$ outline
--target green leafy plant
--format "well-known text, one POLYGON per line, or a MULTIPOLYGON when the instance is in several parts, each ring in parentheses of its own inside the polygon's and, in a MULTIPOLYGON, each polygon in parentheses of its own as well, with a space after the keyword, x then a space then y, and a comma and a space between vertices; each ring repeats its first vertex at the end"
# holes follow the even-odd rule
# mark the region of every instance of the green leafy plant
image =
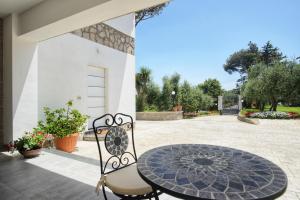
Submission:
POLYGON ((249 115, 251 119, 252 118, 269 119, 288 119, 290 118, 289 114, 285 112, 273 111, 267 111, 263 112, 259 112, 253 113, 249 115))
POLYGON ((20 152, 21 152, 38 149, 42 147, 43 143, 45 140, 47 136, 48 135, 44 135, 42 132, 36 131, 34 129, 33 133, 29 132, 25 132, 24 136, 14 141, 9 143, 8 148, 9 146, 9 150, 12 154, 15 150, 18 150, 20 152))
POLYGON ((159 110, 157 106, 153 105, 150 105, 146 106, 146 107, 144 111, 147 112, 158 112, 159 110))
POLYGON ((47 107, 44 108, 44 113, 46 118, 45 121, 39 121, 38 123, 38 127, 45 133, 51 134, 55 136, 55 137, 62 138, 71 134, 80 132, 84 130, 86 122, 89 116, 81 114, 78 110, 74 109, 72 109, 73 103, 72 99, 66 103, 67 108, 61 108, 55 109, 53 110, 47 107))

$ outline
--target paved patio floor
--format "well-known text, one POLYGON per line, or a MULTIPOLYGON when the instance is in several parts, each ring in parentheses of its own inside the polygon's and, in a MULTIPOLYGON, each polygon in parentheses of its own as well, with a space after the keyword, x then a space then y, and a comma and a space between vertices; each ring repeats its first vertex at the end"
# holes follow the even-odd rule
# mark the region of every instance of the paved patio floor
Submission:
MULTIPOLYGON (((138 155, 152 148, 163 145, 182 143, 201 143, 226 146, 243 150, 259 155, 276 163, 285 171, 288 177, 289 181, 287 192, 279 199, 284 200, 300 200, 300 157, 300 120, 261 120, 259 125, 251 125, 239 121, 233 116, 212 116, 186 120, 157 122, 139 121, 136 124, 136 147, 138 155)), ((86 142, 82 141, 78 143, 78 150, 72 154, 68 154, 53 150, 45 150, 42 156, 34 159, 24 160, 4 154, 0 154, 0 199, 35 199, 102 199, 102 196, 97 197, 94 192, 94 188, 99 176, 99 165, 97 148, 95 142, 86 142)), ((164 194, 160 199, 167 200, 175 199, 164 194)), ((109 199, 118 199, 111 195, 109 199)))

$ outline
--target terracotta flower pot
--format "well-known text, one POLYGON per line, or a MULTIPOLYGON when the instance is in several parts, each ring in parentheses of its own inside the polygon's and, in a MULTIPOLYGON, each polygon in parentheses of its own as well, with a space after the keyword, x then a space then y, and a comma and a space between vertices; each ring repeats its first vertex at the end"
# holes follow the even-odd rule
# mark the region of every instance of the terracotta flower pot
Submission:
POLYGON ((177 111, 182 111, 182 106, 181 105, 177 105, 177 111))
POLYGON ((38 149, 25 151, 19 151, 19 153, 23 155, 25 159, 26 158, 31 158, 39 156, 41 152, 42 148, 38 149))
POLYGON ((70 153, 74 151, 76 146, 79 134, 80 133, 75 133, 68 136, 61 138, 54 137, 54 142, 56 149, 64 151, 70 153))

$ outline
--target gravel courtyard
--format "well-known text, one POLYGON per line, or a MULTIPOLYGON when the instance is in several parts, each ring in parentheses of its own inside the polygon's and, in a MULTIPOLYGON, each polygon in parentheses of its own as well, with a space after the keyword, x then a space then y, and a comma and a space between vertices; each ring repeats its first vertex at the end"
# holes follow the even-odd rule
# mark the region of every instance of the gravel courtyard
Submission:
MULTIPOLYGON (((279 165, 286 173, 289 180, 287 192, 279 199, 294 200, 300 200, 300 120, 260 120, 259 125, 252 125, 238 121, 235 116, 210 116, 193 119, 173 121, 136 121, 135 137, 136 147, 138 155, 154 147, 171 144, 186 143, 200 143, 225 146, 239 149, 259 155, 279 165)), ((88 156, 93 158, 97 158, 96 147, 89 142, 79 142, 78 146, 79 150, 76 154, 88 156)))
MULTIPOLYGON (((279 200, 300 200, 300 120, 260 120, 260 125, 251 125, 238 121, 235 116, 211 116, 193 119, 173 121, 136 121, 135 138, 137 153, 139 155, 148 150, 158 146, 182 143, 200 143, 225 146, 239 149, 259 155, 276 163, 285 171, 288 177, 288 186, 287 191, 279 200)), ((23 199, 28 200, 39 200, 46 199, 67 200, 72 199, 77 200, 90 200, 103 199, 101 193, 99 197, 94 192, 96 184, 100 177, 99 162, 97 147, 95 142, 79 141, 77 147, 77 151, 71 154, 66 153, 52 149, 47 149, 43 150, 42 155, 33 159, 22 159, 18 153, 12 155, 0 151, 0 199, 11 200, 23 199)), ((175 198, 165 195, 161 195, 159 200, 176 200, 175 198)), ((109 200, 118 200, 113 195, 109 194, 109 200)))

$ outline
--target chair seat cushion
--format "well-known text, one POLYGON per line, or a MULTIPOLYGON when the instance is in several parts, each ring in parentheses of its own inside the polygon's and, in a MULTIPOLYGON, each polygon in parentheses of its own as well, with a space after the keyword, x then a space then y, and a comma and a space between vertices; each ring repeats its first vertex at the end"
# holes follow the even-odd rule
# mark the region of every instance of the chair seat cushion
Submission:
POLYGON ((142 195, 147 194, 152 192, 152 187, 143 180, 139 175, 137 171, 137 167, 136 164, 134 164, 106 175, 105 180, 105 185, 111 190, 115 193, 125 195, 142 195))

